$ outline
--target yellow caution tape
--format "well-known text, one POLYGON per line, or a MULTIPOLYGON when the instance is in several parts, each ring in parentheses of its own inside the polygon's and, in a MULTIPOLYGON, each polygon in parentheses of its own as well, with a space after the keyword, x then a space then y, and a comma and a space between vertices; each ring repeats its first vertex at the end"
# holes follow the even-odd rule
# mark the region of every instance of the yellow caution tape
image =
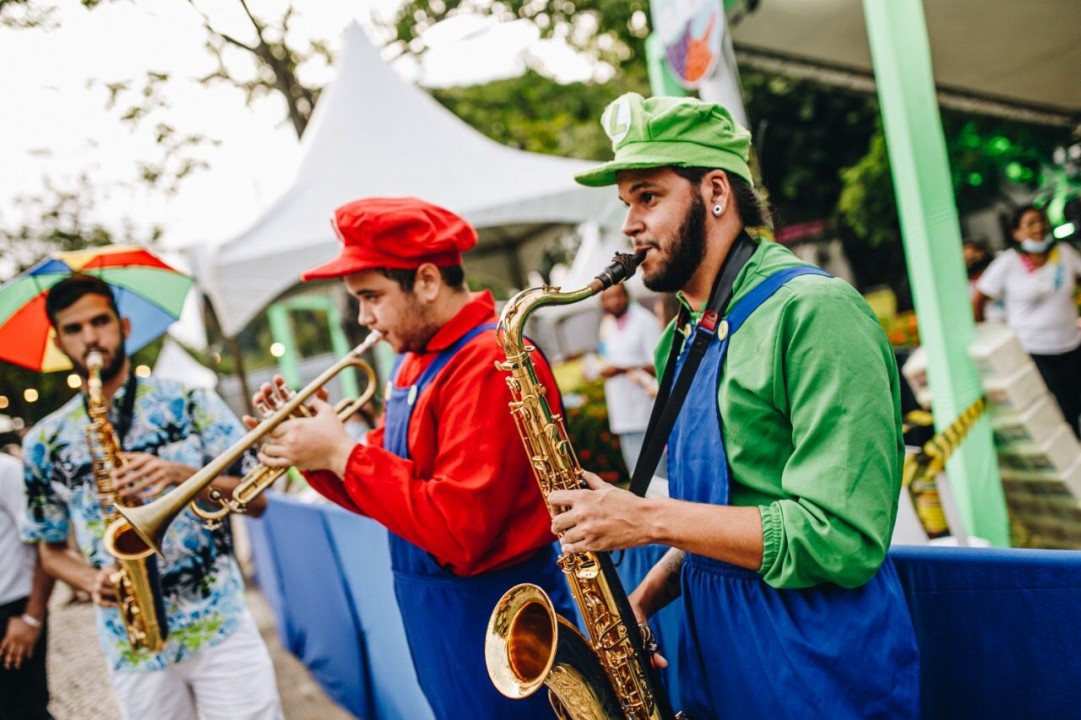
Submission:
MULTIPOLYGON (((962 412, 953 423, 930 439, 919 452, 905 457, 902 478, 903 486, 908 488, 917 516, 929 538, 933 539, 950 535, 948 523, 943 510, 937 486, 937 476, 944 468, 949 458, 964 439, 986 408, 986 399, 981 397, 962 412)), ((916 410, 905 418, 916 425, 929 425, 920 414, 929 415, 916 410)))

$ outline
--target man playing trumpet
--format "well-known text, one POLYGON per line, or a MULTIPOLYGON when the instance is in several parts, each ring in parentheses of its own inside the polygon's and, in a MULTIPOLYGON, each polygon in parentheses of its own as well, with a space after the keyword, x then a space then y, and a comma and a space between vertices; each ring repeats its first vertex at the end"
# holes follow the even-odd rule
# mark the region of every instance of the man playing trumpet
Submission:
MULTIPOLYGON (((57 283, 47 295, 46 312, 56 332, 55 342, 84 381, 84 391, 36 425, 25 440, 23 456, 28 503, 23 539, 39 543, 42 564, 48 573, 92 595, 99 608, 98 630, 122 717, 227 720, 242 718, 273 720, 282 716, 270 656, 248 611, 227 525, 211 532, 190 512, 183 513, 169 528, 157 566, 168 634, 161 652, 133 648, 116 605, 112 579, 118 567, 103 545, 104 515, 112 501, 130 505, 156 497, 188 477, 240 438, 244 429, 218 396, 209 391, 187 389, 172 381, 136 377, 124 347, 131 323, 120 315, 110 286, 96 277, 76 274, 57 283), (124 466, 111 475, 115 496, 104 502, 95 480, 94 455, 84 432, 90 420, 87 400, 88 356, 95 352, 104 358, 100 378, 124 466), (66 541, 73 526, 81 554, 68 550, 66 541)), ((214 484, 226 494, 236 485, 236 477, 221 477, 214 484)), ((251 505, 255 514, 262 514, 265 499, 251 505)))
MULTIPOLYGON (((465 286, 460 254, 476 244, 476 232, 464 220, 444 209, 413 198, 357 199, 337 210, 332 221, 342 243, 341 256, 304 274, 303 280, 341 278, 360 305, 358 323, 382 334, 398 355, 388 388, 385 414, 363 445, 353 441, 330 406, 317 399, 314 417, 288 420, 273 431, 258 455, 268 467, 301 467, 314 489, 341 506, 379 521, 389 529, 396 594, 418 678, 432 709, 438 718, 551 718, 551 710, 542 694, 518 703, 499 695, 489 680, 484 661, 484 636, 491 609, 506 590, 523 581, 540 585, 553 597, 560 612, 572 613, 568 590, 557 566, 549 518, 507 406, 512 398, 496 362, 505 359, 495 339, 494 300, 489 292, 471 294, 465 286)), ((545 360, 536 356, 536 369, 555 410, 560 406, 557 387, 545 360)), ((254 398, 257 405, 271 399, 271 387, 266 384, 254 398)))

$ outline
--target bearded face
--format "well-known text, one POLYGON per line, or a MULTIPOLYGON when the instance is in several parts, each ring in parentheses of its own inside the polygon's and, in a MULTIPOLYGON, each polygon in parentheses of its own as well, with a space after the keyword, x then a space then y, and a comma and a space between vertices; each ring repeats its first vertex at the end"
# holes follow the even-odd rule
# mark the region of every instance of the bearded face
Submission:
POLYGON ((684 216, 674 240, 667 249, 662 251, 660 262, 651 272, 644 272, 643 281, 647 288, 656 292, 669 293, 678 291, 686 286, 704 258, 706 245, 706 209, 701 197, 694 193, 690 206, 684 216))
POLYGON ((87 358, 91 352, 99 352, 103 357, 102 379, 106 382, 118 376, 125 368, 126 354, 124 345, 128 330, 127 321, 117 317, 115 309, 104 296, 93 294, 86 294, 66 308, 57 311, 55 323, 56 332, 55 341, 57 348, 70 359, 77 374, 85 379, 88 375, 87 358))

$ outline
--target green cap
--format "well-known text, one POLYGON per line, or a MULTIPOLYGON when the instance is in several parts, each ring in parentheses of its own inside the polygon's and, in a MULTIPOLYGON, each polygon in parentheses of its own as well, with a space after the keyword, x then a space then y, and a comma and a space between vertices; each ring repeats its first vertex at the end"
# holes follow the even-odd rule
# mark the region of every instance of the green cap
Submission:
POLYGON ((576 181, 583 185, 596 187, 615 184, 617 171, 660 167, 698 167, 723 169, 740 177, 753 184, 748 164, 750 133, 736 122, 725 107, 691 98, 653 97, 646 99, 635 93, 626 93, 610 103, 601 118, 601 124, 612 141, 615 157, 612 161, 575 175, 576 181))

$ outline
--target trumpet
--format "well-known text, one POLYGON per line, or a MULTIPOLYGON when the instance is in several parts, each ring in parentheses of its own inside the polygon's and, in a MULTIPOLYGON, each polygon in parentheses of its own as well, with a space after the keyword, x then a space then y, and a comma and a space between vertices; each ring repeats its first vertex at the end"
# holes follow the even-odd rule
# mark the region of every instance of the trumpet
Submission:
POLYGON ((291 418, 311 416, 306 401, 335 376, 348 367, 355 367, 365 375, 366 383, 363 393, 356 399, 343 399, 334 407, 338 417, 344 421, 369 402, 376 392, 376 372, 361 357, 383 337, 374 330, 366 339, 300 391, 286 393, 281 404, 271 410, 258 424, 228 449, 167 494, 145 505, 134 507, 116 507, 121 517, 107 527, 104 540, 109 552, 121 560, 145 558, 155 551, 160 555, 165 532, 177 515, 187 506, 211 528, 218 526, 229 513, 242 513, 255 498, 272 485, 275 480, 286 472, 287 468, 271 468, 261 464, 246 473, 228 498, 213 487, 207 495, 215 508, 202 507, 197 498, 201 492, 252 447, 283 422, 291 418))

